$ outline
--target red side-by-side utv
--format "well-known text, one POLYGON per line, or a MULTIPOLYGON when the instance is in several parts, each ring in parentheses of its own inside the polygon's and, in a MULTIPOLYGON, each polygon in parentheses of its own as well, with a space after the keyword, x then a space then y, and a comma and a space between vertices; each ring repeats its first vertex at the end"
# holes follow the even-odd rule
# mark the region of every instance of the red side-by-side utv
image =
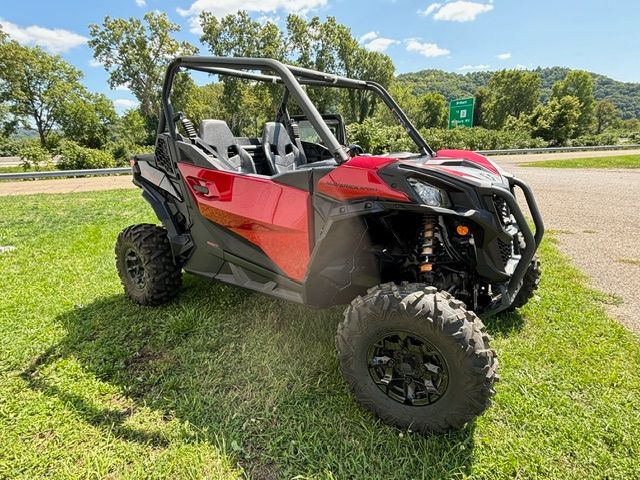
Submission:
POLYGON ((540 271, 535 253, 543 235, 543 224, 529 186, 481 155, 469 151, 449 150, 433 151, 385 89, 373 82, 350 79, 283 64, 270 58, 179 57, 169 65, 162 93, 162 110, 154 154, 136 156, 132 162, 134 182, 157 214, 162 226, 144 224, 127 227, 116 240, 117 267, 127 295, 141 305, 155 305, 170 301, 179 293, 183 271, 313 307, 348 305, 335 339, 342 372, 358 402, 387 422, 411 430, 441 432, 461 427, 488 408, 497 376, 497 361, 480 317, 523 306, 537 287, 540 271), (172 109, 171 88, 178 72, 191 70, 282 86, 281 105, 258 139, 235 136, 223 119, 203 120, 198 128, 182 113, 172 109), (320 114, 305 91, 307 87, 361 90, 388 107, 416 145, 416 151, 371 155, 348 143, 341 115, 320 114), (515 197, 520 188, 535 226, 533 233, 515 197))

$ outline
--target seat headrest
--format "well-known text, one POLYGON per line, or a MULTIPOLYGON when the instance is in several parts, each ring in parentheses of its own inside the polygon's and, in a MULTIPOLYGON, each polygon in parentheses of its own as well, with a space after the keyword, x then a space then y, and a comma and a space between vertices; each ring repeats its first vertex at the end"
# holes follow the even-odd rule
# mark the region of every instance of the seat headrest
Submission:
POLYGON ((226 122, 222 120, 206 119, 201 122, 200 127, 200 137, 205 143, 225 149, 236 143, 234 136, 226 122))
POLYGON ((281 123, 275 122, 267 122, 264 127, 263 134, 263 143, 267 143, 276 146, 280 152, 284 152, 286 147, 293 144, 285 126, 281 123))

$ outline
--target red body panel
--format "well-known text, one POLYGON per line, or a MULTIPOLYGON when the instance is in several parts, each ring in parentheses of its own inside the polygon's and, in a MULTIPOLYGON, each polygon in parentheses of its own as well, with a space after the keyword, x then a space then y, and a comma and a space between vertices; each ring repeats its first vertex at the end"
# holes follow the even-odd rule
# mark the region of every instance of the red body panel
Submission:
POLYGON ((475 163, 485 168, 496 175, 500 175, 499 171, 493 163, 486 157, 478 153, 472 151, 462 150, 443 149, 438 151, 435 158, 438 159, 444 159, 448 158, 455 159, 463 159, 473 163, 475 163))
POLYGON ((308 192, 292 187, 275 183, 269 179, 243 175, 225 171, 212 170, 183 163, 177 164, 186 181, 202 215, 208 219, 236 233, 261 248, 278 267, 289 277, 297 281, 303 281, 309 261, 309 220, 310 200, 308 192), (194 189, 195 184, 208 188, 209 193, 205 194, 194 189))
POLYGON ((362 156, 351 159, 320 179, 317 185, 316 192, 321 193, 341 201, 346 201, 361 198, 374 197, 404 202, 410 201, 406 194, 390 187, 378 176, 377 171, 390 164, 397 161, 397 159, 386 157, 362 156))

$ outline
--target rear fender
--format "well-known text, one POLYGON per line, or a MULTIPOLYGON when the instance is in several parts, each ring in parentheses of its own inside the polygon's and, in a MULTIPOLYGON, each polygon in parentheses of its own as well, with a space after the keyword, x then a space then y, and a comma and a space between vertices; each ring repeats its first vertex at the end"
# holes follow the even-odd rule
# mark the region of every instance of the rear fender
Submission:
POLYGON ((180 195, 166 177, 163 178, 148 174, 146 170, 151 169, 161 173, 162 172, 152 167, 143 161, 136 161, 133 166, 133 183, 142 189, 142 196, 149 204, 167 231, 167 234, 175 261, 181 261, 186 256, 193 246, 191 237, 188 233, 184 233, 178 220, 179 210, 174 205, 172 209, 171 201, 167 198, 169 193, 179 201, 180 195))

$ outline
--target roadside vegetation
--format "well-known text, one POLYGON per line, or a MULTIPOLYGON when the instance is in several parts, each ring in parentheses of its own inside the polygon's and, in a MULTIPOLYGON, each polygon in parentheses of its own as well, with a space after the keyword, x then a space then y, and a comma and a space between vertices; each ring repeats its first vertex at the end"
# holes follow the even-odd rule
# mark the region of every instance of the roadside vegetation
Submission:
POLYGON ((442 436, 424 436, 386 426, 357 406, 339 374, 333 338, 342 310, 316 311, 189 276, 179 300, 161 308, 136 307, 123 296, 114 267, 113 245, 118 232, 129 224, 155 220, 155 216, 136 191, 124 191, 0 198, 0 245, 17 247, 0 255, 0 378, 0 478, 236 478, 244 474, 254 478, 418 478, 638 478, 640 474, 640 376, 640 345, 635 337, 603 312, 604 296, 585 287, 583 276, 557 251, 551 236, 541 250, 544 273, 538 296, 517 314, 504 314, 487 322, 500 358, 501 378, 493 406, 476 422, 460 432, 442 436))
POLYGON ((528 167, 551 168, 587 168, 610 169, 618 168, 619 169, 635 169, 640 168, 640 155, 622 155, 620 156, 599 157, 587 158, 576 158, 568 159, 548 160, 523 163, 522 166, 528 167))
MULTIPOLYGON (((133 154, 151 151, 158 120, 159 94, 166 63, 176 56, 200 53, 227 56, 267 56, 300 66, 354 78, 372 80, 388 88, 429 142, 436 148, 495 149, 540 147, 560 145, 596 145, 640 142, 640 86, 621 83, 586 72, 564 69, 508 70, 460 75, 430 70, 397 76, 390 56, 366 49, 346 26, 331 18, 288 16, 282 28, 271 21, 261 22, 242 11, 219 18, 206 12, 198 19, 202 30, 199 47, 175 38, 181 27, 170 21, 165 13, 153 11, 141 18, 105 18, 102 23, 88 26, 95 61, 106 69, 110 89, 126 89, 137 99, 138 107, 118 115, 109 97, 89 91, 82 83, 82 72, 59 56, 49 54, 40 48, 21 45, 0 30, 0 156, 19 156, 24 170, 51 168, 52 158, 58 159, 57 168, 68 169, 125 166, 133 154), (448 101, 471 94, 475 97, 474 128, 447 130, 448 101)), ((182 74, 177 79, 172 100, 176 111, 182 111, 198 125, 203 118, 224 118, 237 135, 260 137, 263 123, 272 120, 280 93, 275 85, 257 85, 228 78, 216 83, 204 75, 198 82, 182 74)), ((350 143, 358 143, 369 153, 414 150, 403 130, 369 92, 337 92, 308 88, 308 94, 323 113, 341 113, 350 127, 350 143)))

